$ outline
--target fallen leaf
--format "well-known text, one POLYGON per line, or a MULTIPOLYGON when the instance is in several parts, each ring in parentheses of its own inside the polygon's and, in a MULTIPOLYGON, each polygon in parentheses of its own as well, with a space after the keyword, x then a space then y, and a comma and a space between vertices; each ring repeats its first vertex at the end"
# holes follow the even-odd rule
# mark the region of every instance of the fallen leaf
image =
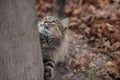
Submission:
POLYGON ((114 50, 116 50, 120 48, 120 42, 116 42, 112 44, 113 51, 114 50))

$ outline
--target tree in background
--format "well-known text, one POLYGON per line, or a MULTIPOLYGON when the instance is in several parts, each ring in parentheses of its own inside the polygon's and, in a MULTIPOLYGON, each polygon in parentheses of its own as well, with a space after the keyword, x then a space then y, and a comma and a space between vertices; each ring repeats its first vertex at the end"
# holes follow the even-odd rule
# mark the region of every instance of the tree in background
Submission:
POLYGON ((35 15, 35 11, 34 6, 35 8, 35 4, 34 0, 0 0, 0 80, 43 80, 43 65, 42 61, 41 52, 38 34, 37 32, 37 28, 34 24, 36 19, 35 15))

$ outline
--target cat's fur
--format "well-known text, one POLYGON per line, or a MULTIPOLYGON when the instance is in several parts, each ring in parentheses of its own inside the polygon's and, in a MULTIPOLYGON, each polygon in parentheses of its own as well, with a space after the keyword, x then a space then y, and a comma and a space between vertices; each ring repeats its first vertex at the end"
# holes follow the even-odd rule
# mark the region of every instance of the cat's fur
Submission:
POLYGON ((38 24, 38 27, 40 35, 41 45, 43 58, 44 66, 44 76, 45 80, 49 79, 47 80, 49 80, 53 78, 54 76, 54 68, 55 64, 59 61, 63 61, 64 59, 65 54, 67 50, 67 42, 68 44, 67 38, 66 29, 68 21, 69 20, 65 20, 61 21, 58 19, 52 16, 48 16, 44 17, 38 24))

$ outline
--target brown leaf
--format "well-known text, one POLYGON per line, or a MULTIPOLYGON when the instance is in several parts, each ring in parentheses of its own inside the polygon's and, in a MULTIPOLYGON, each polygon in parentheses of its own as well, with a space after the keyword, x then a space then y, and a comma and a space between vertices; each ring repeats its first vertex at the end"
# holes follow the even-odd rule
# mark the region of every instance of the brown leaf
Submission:
POLYGON ((112 62, 113 61, 108 61, 106 64, 106 69, 108 70, 109 74, 111 74, 115 77, 119 77, 120 76, 119 69, 119 68, 116 63, 112 62))
POLYGON ((105 47, 110 49, 111 48, 110 41, 106 41, 105 43, 104 41, 104 45, 105 47))
POLYGON ((87 27, 84 31, 85 33, 90 34, 91 28, 87 27))
POLYGON ((91 4, 89 8, 88 6, 88 10, 90 13, 94 13, 95 15, 96 11, 96 8, 92 5, 91 4))
POLYGON ((114 50, 116 50, 120 48, 120 42, 116 42, 112 44, 113 51, 114 50))
POLYGON ((70 20, 71 22, 76 21, 79 19, 76 17, 71 17, 70 20))
POLYGON ((74 75, 74 73, 70 73, 66 75, 66 77, 67 79, 65 80, 71 80, 74 75))
POLYGON ((108 0, 98 0, 101 8, 103 8, 109 4, 108 0))
POLYGON ((78 8, 74 10, 72 14, 75 15, 81 14, 79 13, 81 12, 80 8, 78 8))
POLYGON ((75 71, 76 72, 80 71, 81 67, 81 64, 79 64, 74 67, 75 71))

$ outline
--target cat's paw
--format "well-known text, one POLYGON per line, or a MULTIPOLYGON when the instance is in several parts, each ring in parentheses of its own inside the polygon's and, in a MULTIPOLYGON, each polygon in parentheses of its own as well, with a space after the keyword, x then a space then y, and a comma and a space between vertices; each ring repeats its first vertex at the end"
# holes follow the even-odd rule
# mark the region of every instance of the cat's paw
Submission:
POLYGON ((53 67, 49 66, 44 66, 44 76, 45 80, 49 80, 53 79, 54 75, 54 71, 53 67))

